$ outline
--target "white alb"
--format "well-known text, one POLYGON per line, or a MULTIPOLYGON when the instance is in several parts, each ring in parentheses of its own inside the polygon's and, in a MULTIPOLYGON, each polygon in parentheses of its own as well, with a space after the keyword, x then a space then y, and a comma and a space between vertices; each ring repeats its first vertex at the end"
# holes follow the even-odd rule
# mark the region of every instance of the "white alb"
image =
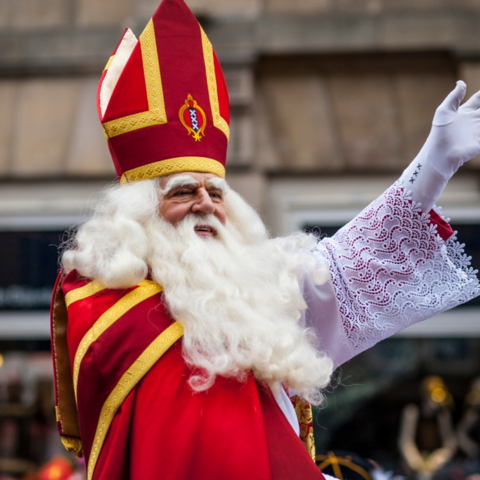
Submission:
POLYGON ((437 233, 429 218, 401 187, 400 182, 391 187, 353 220, 346 225, 332 237, 321 240, 314 254, 319 261, 329 261, 331 278, 328 283, 317 287, 308 277, 304 282, 304 295, 309 307, 305 314, 305 324, 315 329, 320 342, 319 349, 327 352, 337 366, 386 338, 407 327, 465 302, 480 294, 480 288, 476 273, 470 266, 470 258, 463 253, 463 245, 458 244, 454 235, 445 243, 437 233))

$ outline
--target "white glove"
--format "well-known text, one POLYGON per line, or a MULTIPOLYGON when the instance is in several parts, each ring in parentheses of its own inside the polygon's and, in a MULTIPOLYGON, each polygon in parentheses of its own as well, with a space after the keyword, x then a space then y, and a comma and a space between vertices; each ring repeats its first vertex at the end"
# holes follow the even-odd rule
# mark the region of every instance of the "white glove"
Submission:
POLYGON ((411 192, 412 200, 421 204, 422 210, 428 214, 442 193, 449 180, 453 175, 463 164, 480 154, 480 91, 472 96, 464 105, 460 106, 466 92, 466 84, 462 81, 458 81, 455 89, 451 92, 437 109, 432 124, 432 129, 426 142, 415 159, 403 173, 401 177, 404 189, 411 192))

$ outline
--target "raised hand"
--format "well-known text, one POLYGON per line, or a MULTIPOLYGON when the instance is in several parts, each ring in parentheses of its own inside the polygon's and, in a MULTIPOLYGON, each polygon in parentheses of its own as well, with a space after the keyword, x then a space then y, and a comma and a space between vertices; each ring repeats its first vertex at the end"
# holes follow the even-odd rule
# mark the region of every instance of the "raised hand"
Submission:
POLYGON ((458 81, 455 89, 451 92, 437 109, 432 124, 432 129, 426 142, 417 156, 401 177, 406 191, 410 190, 414 201, 421 203, 423 212, 429 212, 440 196, 449 180, 462 164, 480 154, 480 91, 472 96, 464 105, 460 106, 466 92, 466 84, 462 81, 458 81))

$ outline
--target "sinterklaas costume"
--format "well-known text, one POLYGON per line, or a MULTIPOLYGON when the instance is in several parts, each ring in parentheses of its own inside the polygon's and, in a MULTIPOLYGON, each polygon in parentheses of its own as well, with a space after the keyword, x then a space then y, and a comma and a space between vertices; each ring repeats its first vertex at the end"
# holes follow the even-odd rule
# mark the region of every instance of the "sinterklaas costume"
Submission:
MULTIPOLYGON (((65 447, 86 458, 88 480, 218 479, 241 480, 282 480, 323 478, 311 458, 314 454, 311 409, 298 397, 291 402, 285 389, 275 396, 250 373, 246 382, 219 377, 207 392, 194 393, 187 383, 191 373, 182 356, 182 326, 171 316, 162 299, 162 287, 148 280, 126 290, 109 290, 92 279, 82 278, 74 271, 57 279, 52 302, 52 340, 55 375, 57 423, 65 447)), ((331 274, 330 282, 317 287, 308 276, 304 280, 304 295, 308 305, 302 321, 318 333, 319 349, 329 354, 336 367, 383 339, 408 326, 471 299, 479 293, 478 281, 447 223, 432 210, 427 216, 396 183, 333 237, 321 241, 313 254, 318 262, 329 262, 331 274)), ((139 181, 185 171, 204 172, 224 176, 229 130, 229 101, 224 77, 211 43, 183 0, 164 0, 137 42, 130 29, 124 33, 101 78, 98 96, 98 110, 120 183, 139 181)))

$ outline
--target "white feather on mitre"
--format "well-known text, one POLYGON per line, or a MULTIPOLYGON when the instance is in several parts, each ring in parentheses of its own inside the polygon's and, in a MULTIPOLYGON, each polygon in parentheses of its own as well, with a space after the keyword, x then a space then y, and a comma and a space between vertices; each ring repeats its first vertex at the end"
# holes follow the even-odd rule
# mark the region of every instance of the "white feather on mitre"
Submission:
POLYGON ((133 50, 137 43, 137 39, 131 29, 127 29, 122 38, 104 79, 100 88, 99 97, 99 101, 102 119, 104 115, 118 80, 133 50))

